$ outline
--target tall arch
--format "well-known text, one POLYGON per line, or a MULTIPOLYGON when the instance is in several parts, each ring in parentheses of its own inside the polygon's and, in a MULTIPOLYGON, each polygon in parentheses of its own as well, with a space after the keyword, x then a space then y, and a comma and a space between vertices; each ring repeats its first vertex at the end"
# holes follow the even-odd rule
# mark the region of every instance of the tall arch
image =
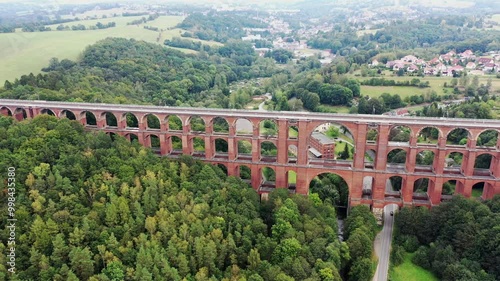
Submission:
POLYGON ((123 136, 131 142, 138 141, 139 141, 139 139, 137 135, 137 134, 132 133, 128 133, 123 136))
POLYGON ((13 116, 12 112, 9 108, 5 107, 1 107, 0 110, 0 115, 9 116, 13 116))
POLYGON ((127 112, 122 115, 122 120, 125 120, 126 127, 131 128, 137 128, 139 127, 139 123, 138 119, 133 113, 127 112))
POLYGON ((433 151, 429 150, 423 150, 419 152, 418 152, 416 156, 416 165, 423 166, 433 166, 434 161, 435 157, 435 153, 433 151))
POLYGON ((97 119, 93 112, 88 111, 84 111, 80 113, 80 120, 82 120, 82 124, 89 126, 97 126, 97 119))
POLYGON ((47 108, 43 108, 40 112, 41 114, 45 114, 53 116, 57 116, 56 115, 52 110, 47 108))
POLYGON ((252 144, 247 140, 238 140, 237 149, 237 155, 238 159, 247 159, 251 160, 252 158, 252 144))
POLYGON ((250 120, 244 118, 240 118, 235 121, 236 135, 239 136, 244 136, 253 135, 254 125, 250 120))
POLYGON ((366 138, 367 143, 371 144, 375 144, 378 138, 378 131, 376 129, 372 128, 367 131, 366 138))
POLYGON ((176 136, 172 136, 168 138, 168 140, 170 143, 171 151, 172 149, 171 153, 177 154, 182 152, 183 147, 182 140, 180 137, 176 136))
POLYGON ((225 118, 221 117, 215 117, 212 121, 213 131, 214 133, 219 134, 228 134, 229 132, 229 124, 225 118))
POLYGON ((288 163, 296 163, 297 161, 298 150, 297 146, 292 144, 288 146, 287 154, 288 158, 288 163))
POLYGON ((239 168, 239 174, 241 179, 246 181, 250 182, 251 178, 252 178, 252 174, 251 170, 248 166, 244 165, 240 165, 239 168))
POLYGON ((275 162, 278 153, 276 145, 272 142, 268 141, 262 141, 260 145, 260 151, 261 159, 265 160, 270 162, 271 161, 275 162))
POLYGON ((364 164, 365 169, 374 169, 375 165, 375 162, 377 155, 376 151, 372 149, 367 149, 365 153, 364 161, 365 165, 364 164))
POLYGON ((165 120, 168 126, 168 130, 171 131, 182 131, 183 129, 182 121, 181 118, 176 115, 169 115, 165 120))
POLYGON ((315 160, 320 158, 323 160, 352 160, 353 158, 355 146, 354 143, 353 135, 348 128, 341 124, 333 122, 329 122, 318 125, 308 137, 308 158, 311 160, 315 160))
POLYGON ((468 139, 472 138, 471 137, 471 133, 466 129, 462 128, 456 128, 449 132, 447 136, 447 145, 458 145, 465 146, 467 143, 468 139))
POLYGON ((205 142, 204 138, 200 137, 193 137, 192 139, 191 137, 191 142, 193 154, 193 156, 200 157, 204 157, 206 153, 205 148, 205 142))
POLYGON ((287 187, 291 190, 295 190, 296 188, 297 174, 296 172, 292 170, 288 170, 286 173, 287 187))
POLYGON ((152 130, 150 129, 156 130, 160 129, 161 125, 160 120, 156 115, 152 114, 148 114, 143 117, 143 122, 145 122, 147 127, 147 129, 152 130))
POLYGON ((264 136, 269 138, 273 138, 278 136, 278 126, 275 120, 269 119, 264 119, 266 120, 262 120, 259 125, 259 132, 260 136, 264 136))
POLYGON ((365 199, 372 199, 373 190, 374 182, 374 177, 370 176, 365 176, 363 179, 362 194, 362 198, 365 199))
POLYGON ((72 111, 68 110, 62 110, 60 114, 60 118, 66 118, 70 120, 76 120, 76 116, 72 111))
POLYGON ((191 117, 190 116, 189 121, 190 131, 193 132, 197 133, 206 132, 206 130, 205 121, 199 116, 195 115, 191 117))
POLYGON ((13 113, 13 114, 18 121, 20 121, 24 119, 27 119, 28 116, 26 110, 23 108, 16 108, 13 113))
POLYGON ((405 150, 401 149, 392 149, 387 155, 387 164, 386 169, 397 168, 403 167, 407 160, 407 153, 405 150))
POLYGON ((266 166, 267 167, 262 167, 260 170, 261 181, 261 185, 260 189, 264 191, 269 191, 276 187, 276 172, 273 168, 266 166))
POLYGON ((289 126, 288 127, 287 138, 290 139, 298 139, 299 137, 299 130, 297 126, 293 125, 289 126))
POLYGON ((441 131, 438 128, 434 127, 424 127, 418 132, 417 143, 430 144, 437 144, 440 136, 442 135, 441 131))
POLYGON ((323 172, 324 173, 319 173, 310 181, 309 188, 310 193, 318 193, 322 200, 330 200, 336 206, 339 213, 341 214, 345 214, 349 203, 349 195, 350 189, 349 185, 345 179, 341 176, 335 173, 323 172))
POLYGON ((392 127, 389 133, 388 140, 390 142, 404 142, 408 143, 410 140, 412 133, 412 129, 407 126, 395 126, 393 127, 392 127))
POLYGON ((111 112, 103 112, 101 116, 101 118, 105 118, 105 123, 106 127, 117 127, 118 125, 118 121, 115 115, 111 112))
POLYGON ((228 143, 225 139, 219 138, 218 138, 214 140, 214 151, 216 155, 227 155, 228 151, 228 143))
POLYGON ((429 199, 428 193, 432 188, 433 181, 431 179, 427 178, 423 177, 425 178, 419 178, 414 181, 413 188, 413 200, 416 201, 428 201, 429 199))
POLYGON ((495 130, 487 130, 480 133, 477 139, 477 146, 491 147, 495 147, 497 145, 499 132, 495 130))

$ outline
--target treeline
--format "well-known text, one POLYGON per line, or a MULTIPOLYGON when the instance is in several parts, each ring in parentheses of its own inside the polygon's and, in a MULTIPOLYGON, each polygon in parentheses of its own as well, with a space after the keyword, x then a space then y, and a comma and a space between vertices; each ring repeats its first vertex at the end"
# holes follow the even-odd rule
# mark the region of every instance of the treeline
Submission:
MULTIPOLYGON (((299 280, 318 281, 327 280, 342 281, 341 272, 348 272, 349 280, 369 280, 373 271, 369 261, 375 232, 373 215, 367 207, 355 207, 346 223, 347 243, 338 240, 336 211, 333 206, 312 193, 309 197, 298 195, 290 196, 287 189, 278 189, 269 195, 269 200, 261 204, 257 193, 241 180, 226 176, 220 168, 185 157, 175 160, 158 157, 135 141, 131 143, 123 137, 112 137, 102 132, 86 132, 79 122, 43 115, 24 122, 15 122, 12 118, 0 116, 0 170, 16 166, 16 231, 19 235, 16 241, 16 273, 11 280, 198 280, 299 280)), ((7 216, 6 195, 2 193, 0 214, 7 216)), ((6 251, 7 232, 1 232, 0 249, 6 251)), ((0 278, 7 278, 6 266, 1 266, 0 278)), ((4 173, 0 178, 0 188, 5 189, 6 182, 4 173)), ((6 264, 5 255, 0 255, 0 263, 6 264)), ((1 220, 0 227, 5 228, 6 220, 1 220)))
POLYGON ((75 31, 80 30, 89 30, 104 29, 111 28, 116 26, 116 23, 114 22, 109 22, 104 24, 100 22, 99 22, 95 24, 97 25, 90 26, 88 27, 82 24, 74 25, 71 26, 67 25, 62 25, 64 24, 59 25, 56 29, 58 31, 64 31, 71 30, 75 31))
POLYGON ((462 280, 479 281, 500 280, 500 266, 498 262, 500 245, 500 228, 500 196, 496 196, 493 200, 482 202, 457 196, 451 200, 429 210, 425 208, 404 208, 395 216, 395 239, 390 261, 395 265, 402 263, 405 252, 415 253, 412 260, 416 264, 431 271, 440 279, 446 281, 462 280))
POLYGON ((168 46, 173 47, 189 49, 199 51, 203 51, 201 50, 208 52, 211 50, 211 46, 206 44, 202 44, 202 42, 188 39, 185 39, 177 37, 172 37, 174 38, 165 40, 164 44, 168 46))
POLYGON ((430 87, 429 82, 429 81, 422 82, 417 78, 413 78, 410 82, 409 80, 403 81, 396 81, 392 79, 378 78, 371 78, 360 82, 362 86, 363 85, 374 86, 410 86, 417 87, 421 88, 430 87))
POLYGON ((153 15, 149 15, 146 19, 146 17, 142 17, 141 19, 135 20, 127 23, 127 25, 137 25, 145 23, 149 21, 152 21, 158 18, 159 16, 159 14, 151 14, 153 15))
POLYGON ((429 106, 425 106, 421 111, 417 111, 417 116, 436 117, 460 118, 481 119, 492 119, 496 118, 493 109, 497 107, 498 103, 496 97, 494 96, 489 100, 487 99, 483 100, 478 97, 465 101, 460 104, 454 105, 449 105, 440 108, 437 103, 433 103, 429 106))
POLYGON ((211 12, 207 14, 194 13, 185 18, 184 21, 177 25, 177 27, 188 30, 188 32, 183 33, 183 37, 191 37, 203 40, 211 40, 224 43, 231 39, 239 39, 244 36, 246 36, 246 32, 243 28, 264 28, 268 26, 266 24, 251 18, 246 15, 241 15, 237 13, 225 12, 219 12, 217 13, 211 12))
POLYGON ((144 103, 177 106, 221 107, 226 108, 232 106, 240 109, 244 104, 230 105, 230 93, 228 85, 235 81, 259 77, 268 77, 279 71, 274 64, 267 59, 257 57, 249 43, 235 41, 229 42, 223 47, 219 48, 211 55, 187 55, 172 49, 166 49, 161 46, 140 41, 117 38, 109 38, 88 47, 82 54, 80 62, 52 59, 47 69, 49 73, 34 75, 24 75, 13 81, 5 82, 4 89, 0 91, 0 98, 35 99, 77 101, 121 103, 144 103))

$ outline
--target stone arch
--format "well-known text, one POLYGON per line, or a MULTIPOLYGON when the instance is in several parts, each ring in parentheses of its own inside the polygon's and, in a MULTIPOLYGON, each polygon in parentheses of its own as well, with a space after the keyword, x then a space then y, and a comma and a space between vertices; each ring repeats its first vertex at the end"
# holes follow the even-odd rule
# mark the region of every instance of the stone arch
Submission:
POLYGON ((262 180, 262 184, 261 186, 265 188, 275 188, 276 186, 276 171, 272 168, 268 166, 258 169, 262 180))
POLYGON ((456 128, 454 129, 449 131, 449 132, 446 137, 446 141, 447 145, 466 145, 468 140, 471 139, 471 134, 469 130, 462 128, 456 128))
POLYGON ((222 163, 217 163, 216 166, 223 171, 226 176, 228 175, 228 169, 226 165, 222 163))
POLYGON ((75 120, 77 119, 75 114, 72 111, 68 110, 64 109, 66 110, 62 110, 59 117, 62 118, 66 118, 70 120, 75 120))
POLYGON ((404 185, 405 179, 400 176, 392 176, 388 178, 386 182, 386 186, 389 186, 389 190, 390 189, 397 192, 401 191, 404 185))
POLYGON ((183 125, 182 121, 180 117, 176 115, 170 115, 165 118, 166 125, 167 124, 168 131, 182 131, 183 129, 183 125))
POLYGON ((462 190, 463 192, 464 188, 464 183, 460 180, 455 179, 451 179, 443 183, 441 193, 442 201, 451 199, 452 196, 462 190))
POLYGON ((191 137, 190 140, 192 148, 191 151, 192 151, 194 156, 196 156, 201 157, 205 155, 205 141, 203 137, 191 137))
POLYGON ((377 152, 373 149, 367 149, 365 152, 364 162, 365 164, 365 168, 372 169, 374 169, 375 161, 377 156, 377 152))
POLYGON ((82 120, 82 124, 89 126, 97 126, 97 119, 94 113, 89 111, 82 111, 80 114, 80 120, 82 120))
POLYGON ((296 163, 297 161, 298 149, 296 145, 292 144, 288 146, 287 154, 288 158, 288 163, 296 163))
POLYGON ((53 116, 57 116, 56 115, 53 110, 46 108, 44 108, 40 110, 40 114, 45 114, 53 116))
POLYGON ((227 120, 224 118, 219 116, 217 117, 216 117, 211 120, 213 129, 213 132, 217 134, 229 134, 229 124, 227 120))
POLYGON ((106 132, 106 135, 107 133, 110 137, 112 141, 115 141, 117 137, 117 134, 113 132, 106 132))
POLYGON ((106 127, 117 127, 118 125, 118 121, 115 115, 111 112, 103 112, 100 117, 105 119, 105 123, 106 127))
POLYGON ((199 133, 206 132, 206 127, 205 122, 203 118, 197 115, 194 115, 190 117, 187 119, 189 125, 190 131, 191 132, 199 133))
POLYGON ((366 139, 367 143, 374 144, 375 144, 378 138, 378 131, 376 129, 372 128, 371 128, 367 131, 366 135, 366 139))
POLYGON ((290 139, 298 139, 299 137, 299 130, 297 126, 293 125, 289 125, 288 127, 287 138, 290 139))
POLYGON ((407 152, 404 150, 399 148, 395 148, 391 150, 390 150, 387 155, 387 166, 391 165, 404 164, 406 163, 407 159, 407 152))
POLYGON ((313 175, 309 184, 309 191, 311 192, 318 193, 321 199, 325 200, 329 198, 337 207, 342 207, 344 212, 348 206, 349 202, 349 194, 351 189, 348 182, 346 181, 344 177, 337 173, 320 171, 313 175))
POLYGON ((437 144, 439 140, 439 138, 443 136, 443 134, 439 127, 430 126, 428 127, 424 127, 420 129, 417 133, 417 143, 433 144, 437 144))
POLYGON ((170 142, 171 146, 172 152, 177 151, 182 151, 183 147, 182 139, 180 137, 176 136, 172 136, 168 138, 170 142))
POLYGON ((412 135, 412 130, 410 127, 402 125, 392 126, 389 132, 388 141, 391 142, 409 142, 412 135))
POLYGON ((482 153, 477 155, 475 159, 474 166, 474 174, 482 176, 489 176, 490 174, 488 173, 484 173, 484 171, 488 170, 491 174, 491 168, 495 166, 494 165, 496 158, 493 154, 486 152, 487 153, 482 153))
POLYGON ((486 182, 482 181, 478 181, 480 182, 476 182, 473 186, 472 184, 471 193, 471 197, 476 198, 483 198, 484 193, 486 184, 486 182))
POLYGON ((450 151, 446 156, 444 166, 445 168, 460 167, 462 166, 464 155, 462 152, 458 151, 450 151))
POLYGON ((228 152, 228 147, 229 149, 228 143, 225 139, 219 138, 218 138, 214 140, 214 148, 215 154, 227 154, 228 152))
POLYGON ((125 120, 126 127, 129 128, 139 128, 139 121, 136 115, 132 113, 128 112, 123 114, 121 120, 125 120))
POLYGON ((241 136, 252 135, 254 130, 254 126, 256 126, 251 121, 245 118, 238 118, 234 123, 236 134, 237 135, 241 136))
POLYGON ((485 130, 478 134, 477 141, 477 146, 491 147, 495 147, 496 146, 498 142, 499 132, 496 130, 491 129, 489 130, 485 130))
POLYGON ((7 107, 4 106, 0 108, 0 115, 9 116, 13 116, 13 114, 11 110, 7 107))
POLYGON ((365 199, 370 199, 372 198, 374 182, 374 177, 372 176, 365 176, 363 179, 362 194, 362 198, 365 199))
POLYGON ((260 136, 264 136, 268 138, 274 138, 278 136, 278 132, 279 130, 278 125, 276 121, 271 119, 263 119, 259 124, 259 134, 260 136))
POLYGON ((245 165, 240 165, 239 168, 239 173, 240 177, 242 180, 246 180, 250 181, 252 177, 252 173, 251 168, 245 165))
POLYGON ((268 141, 262 141, 260 144, 260 152, 261 158, 269 158, 269 159, 278 157, 277 156, 278 152, 276 145, 272 142, 268 141))
POLYGON ((339 123, 333 122, 324 122, 315 127, 315 128, 308 137, 308 159, 314 159, 321 158, 325 160, 335 160, 339 159, 346 160, 352 160, 354 153, 354 139, 350 130, 345 126, 339 123))
POLYGON ((160 119, 157 115, 153 114, 149 113, 151 114, 146 114, 143 118, 142 122, 146 124, 146 128, 148 129, 152 129, 157 130, 161 128, 161 124, 160 119))
POLYGON ((160 150, 161 145, 160 143, 160 139, 158 135, 153 134, 149 134, 144 138, 146 138, 146 142, 149 146, 151 148, 154 150, 160 150))
POLYGON ((428 201, 429 199, 428 193, 433 187, 433 181, 429 178, 423 177, 415 180, 413 186, 413 200, 424 201, 428 201))
POLYGON ((240 159, 252 159, 252 144, 250 141, 242 139, 243 140, 238 140, 237 147, 237 157, 240 159))
POLYGON ((433 166, 435 158, 435 154, 433 151, 429 150, 422 150, 417 153, 415 161, 416 165, 423 166, 433 166))
POLYGON ((28 116, 26 110, 23 108, 16 108, 13 113, 13 114, 18 121, 20 121, 24 119, 27 119, 28 116))
POLYGON ((135 141, 139 141, 138 135, 133 133, 128 133, 123 136, 131 142, 135 141))
POLYGON ((289 189, 295 190, 296 188, 297 174, 296 172, 292 170, 288 170, 286 173, 287 187, 289 189))

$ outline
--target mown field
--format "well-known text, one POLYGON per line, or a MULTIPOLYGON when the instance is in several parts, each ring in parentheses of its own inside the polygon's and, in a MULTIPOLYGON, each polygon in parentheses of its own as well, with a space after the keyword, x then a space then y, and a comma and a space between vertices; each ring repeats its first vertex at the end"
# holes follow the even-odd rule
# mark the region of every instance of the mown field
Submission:
POLYGON ((439 280, 430 272, 421 267, 416 265, 411 262, 411 259, 414 254, 407 253, 405 256, 404 263, 396 267, 393 267, 390 271, 390 280, 393 281, 437 281, 439 280))
MULTIPOLYGON (((116 27, 98 30, 70 31, 28 32, 4 33, 0 35, 0 87, 5 80, 12 80, 19 77, 24 74, 34 73, 35 75, 40 72, 43 67, 47 66, 50 58, 55 57, 61 59, 68 58, 66 59, 76 60, 85 47, 108 37, 114 37, 133 38, 137 40, 142 40, 153 43, 163 44, 164 40, 176 36, 180 36, 181 30, 177 29, 166 30, 182 21, 182 17, 176 16, 162 16, 155 20, 139 25, 126 25, 126 23, 142 17, 121 17, 93 20, 88 20, 64 23, 69 26, 81 24, 87 26, 94 25, 98 22, 105 23, 112 22, 116 22, 116 27), (144 25, 156 27, 165 30, 161 33, 145 29, 144 25)), ((196 51, 184 49, 178 49, 187 53, 196 53, 196 51)), ((212 42, 203 42, 206 44, 219 44, 212 42)), ((54 25, 50 27, 54 29, 59 25, 54 25)))
MULTIPOLYGON (((428 76, 424 77, 402 76, 402 77, 386 75, 382 77, 388 80, 403 81, 410 81, 414 78, 418 79, 422 82, 429 82, 430 87, 423 88, 402 86, 361 86, 361 95, 365 96, 376 97, 380 96, 382 93, 397 94, 404 98, 408 96, 415 95, 425 94, 431 91, 435 91, 439 95, 445 95, 447 90, 449 95, 454 90, 451 88, 443 88, 444 83, 450 84, 452 77, 438 77, 428 76)), ((490 77, 492 84, 492 90, 499 92, 500 90, 500 80, 494 76, 479 76, 479 84, 486 84, 490 77)), ((371 79, 371 77, 355 77, 360 81, 371 79)))

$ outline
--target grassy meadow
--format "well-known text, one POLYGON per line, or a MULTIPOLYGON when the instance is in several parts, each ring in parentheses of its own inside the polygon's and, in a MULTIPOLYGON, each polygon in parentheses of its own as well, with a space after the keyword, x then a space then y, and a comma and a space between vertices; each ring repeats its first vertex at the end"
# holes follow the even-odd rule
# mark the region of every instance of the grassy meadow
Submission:
POLYGON ((414 254, 406 253, 404 261, 400 266, 394 267, 390 270, 390 280, 393 281, 438 281, 438 279, 430 272, 421 267, 416 265, 412 263, 411 259, 414 254))
MULTIPOLYGON (((32 72, 36 75, 43 67, 47 66, 49 61, 52 57, 56 57, 60 59, 67 59, 76 60, 83 50, 88 46, 108 37, 114 37, 133 38, 137 40, 142 40, 152 43, 163 44, 164 40, 180 35, 182 31, 178 29, 167 30, 183 20, 181 16, 162 16, 153 21, 148 22, 140 25, 127 25, 126 23, 142 17, 137 17, 119 17, 94 20, 86 20, 71 22, 63 24, 69 26, 81 24, 88 26, 94 25, 98 22, 105 23, 112 22, 116 22, 116 27, 98 30, 71 31, 55 31, 57 25, 50 26, 54 31, 42 32, 27 32, 5 33, 0 34, 0 86, 3 85, 3 81, 18 78, 22 75, 32 72), (156 27, 163 29, 162 33, 144 29, 144 25, 156 27)), ((196 51, 175 48, 187 53, 196 53, 196 51)), ((203 43, 214 45, 219 43, 207 41, 203 43)))

